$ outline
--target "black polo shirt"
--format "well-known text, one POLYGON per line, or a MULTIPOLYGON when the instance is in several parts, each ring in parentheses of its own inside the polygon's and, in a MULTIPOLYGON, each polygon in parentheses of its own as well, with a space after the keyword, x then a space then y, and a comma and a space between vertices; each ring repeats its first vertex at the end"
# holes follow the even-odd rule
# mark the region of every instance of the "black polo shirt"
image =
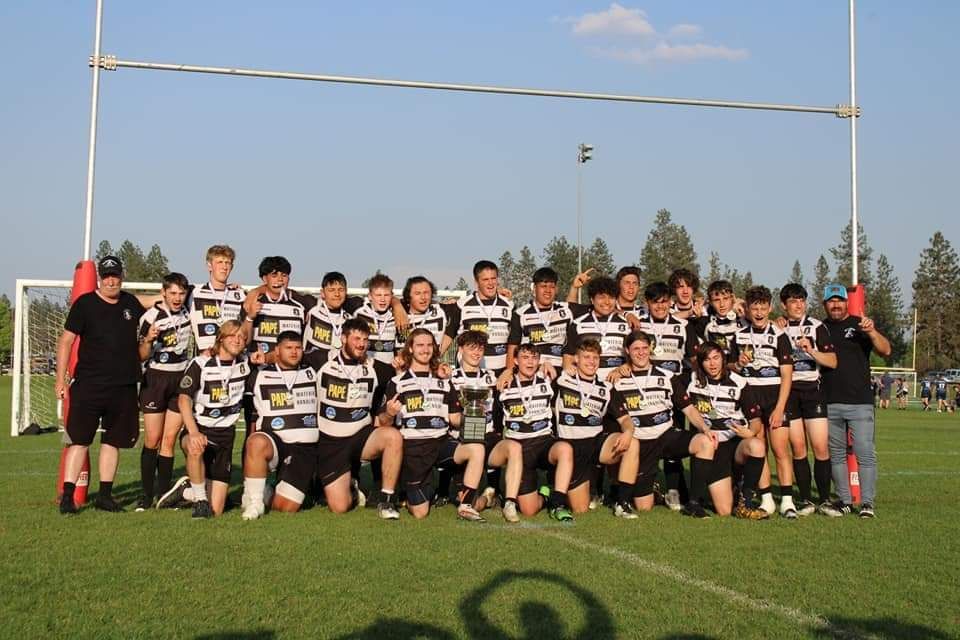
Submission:
POLYGON ((95 291, 79 296, 70 308, 65 324, 67 330, 79 336, 80 342, 77 364, 74 377, 80 382, 98 385, 134 385, 139 381, 141 370, 138 348, 138 322, 145 309, 134 295, 121 291, 119 300, 115 303, 106 302, 95 291))
POLYGON ((821 368, 823 393, 828 404, 873 404, 873 397, 870 379, 870 354, 873 348, 872 339, 858 326, 862 318, 852 315, 841 321, 834 321, 828 318, 822 322, 829 332, 836 349, 839 364, 835 369, 821 368))

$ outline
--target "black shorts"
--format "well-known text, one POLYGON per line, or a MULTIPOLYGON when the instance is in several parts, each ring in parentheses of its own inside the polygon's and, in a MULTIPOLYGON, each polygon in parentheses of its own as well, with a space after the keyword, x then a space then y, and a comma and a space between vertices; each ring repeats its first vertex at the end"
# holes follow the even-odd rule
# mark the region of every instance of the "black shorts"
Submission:
POLYGON ((946 401, 946 393, 937 392, 936 394, 936 398, 939 402, 941 400, 946 401))
POLYGON ((599 460, 602 447, 606 439, 611 434, 602 432, 593 437, 578 439, 568 439, 564 441, 569 443, 573 449, 574 466, 569 488, 571 490, 592 479, 595 471, 601 466, 599 460))
MULTIPOLYGON (((761 410, 761 419, 765 428, 768 427, 771 415, 777 403, 780 387, 779 385, 756 385, 751 388, 755 391, 755 396, 759 402, 761 410)), ((783 419, 785 427, 793 416, 790 410, 790 405, 788 400, 783 419)))
POLYGON ((795 385, 791 389, 787 404, 787 413, 790 419, 796 419, 801 418, 805 420, 821 418, 827 418, 826 404, 822 393, 819 387, 815 385, 795 385))
POLYGON ((720 443, 715 453, 713 461, 710 466, 710 470, 707 481, 708 485, 732 476, 732 472, 736 450, 742 439, 734 435, 731 439, 720 443))
POLYGON ((558 440, 552 436, 542 436, 519 440, 522 447, 522 459, 523 469, 519 495, 523 495, 535 492, 538 487, 537 470, 550 470, 554 467, 549 462, 549 450, 558 440))
POLYGON ((921 398, 924 399, 930 399, 932 394, 928 391, 921 391, 921 398))
POLYGON ((400 476, 400 482, 406 491, 407 503, 414 506, 428 502, 432 499, 434 492, 432 481, 432 471, 442 459, 452 459, 454 452, 459 442, 445 436, 438 438, 404 439, 403 444, 403 458, 400 476))
POLYGON ((78 381, 70 386, 70 409, 65 430, 72 444, 87 446, 91 444, 98 428, 102 427, 104 431, 100 442, 120 449, 131 448, 135 445, 139 436, 139 417, 136 385, 89 385, 78 381))
POLYGON ((679 459, 690 456, 689 445, 696 433, 692 431, 670 428, 658 437, 650 440, 639 440, 640 454, 638 475, 633 492, 635 497, 643 497, 653 493, 653 487, 658 471, 660 459, 679 459))
POLYGON ((362 428, 355 435, 344 437, 334 437, 321 433, 316 448, 318 461, 317 466, 317 476, 324 487, 332 483, 345 473, 349 473, 354 466, 359 466, 363 449, 374 428, 371 424, 362 428))
POLYGON ((269 431, 259 432, 269 439, 273 447, 273 455, 269 463, 269 469, 277 473, 277 494, 301 504, 309 490, 317 468, 317 443, 286 443, 279 437, 269 431))
POLYGON ((178 399, 179 395, 179 384, 182 377, 182 372, 172 372, 147 369, 140 387, 140 410, 145 414, 162 413, 169 411, 179 413, 178 399))
MULTIPOLYGON (((206 479, 213 481, 223 482, 229 484, 231 480, 233 449, 236 431, 235 426, 224 428, 211 428, 199 426, 200 433, 206 436, 208 443, 203 455, 206 479)), ((188 430, 183 430, 180 435, 181 447, 188 434, 188 430)))

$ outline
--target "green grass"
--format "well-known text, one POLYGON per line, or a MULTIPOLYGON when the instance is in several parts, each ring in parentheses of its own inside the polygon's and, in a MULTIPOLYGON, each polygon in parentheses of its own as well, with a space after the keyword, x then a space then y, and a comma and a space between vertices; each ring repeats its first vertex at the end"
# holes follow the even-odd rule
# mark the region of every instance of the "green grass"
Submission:
MULTIPOLYGON (((6 593, 0 605, 0 637, 386 638, 701 638, 879 636, 902 638, 960 637, 960 594, 956 571, 960 554, 956 509, 960 486, 957 416, 890 411, 879 415, 880 491, 877 520, 809 518, 793 523, 777 519, 758 523, 724 519, 691 522, 661 508, 635 522, 617 521, 606 512, 583 515, 571 526, 559 526, 542 516, 508 529, 495 514, 485 526, 457 522, 452 508, 439 509, 422 523, 404 515, 399 522, 382 523, 370 509, 337 517, 318 507, 294 516, 269 514, 258 522, 244 523, 235 510, 214 521, 192 521, 187 511, 107 514, 87 509, 75 518, 61 518, 52 502, 59 450, 59 435, 0 437, 0 561, 6 593)), ((116 493, 131 504, 138 492, 137 450, 123 453, 116 493)), ((8 434, 10 382, 5 376, 0 384, 0 424, 8 434)))

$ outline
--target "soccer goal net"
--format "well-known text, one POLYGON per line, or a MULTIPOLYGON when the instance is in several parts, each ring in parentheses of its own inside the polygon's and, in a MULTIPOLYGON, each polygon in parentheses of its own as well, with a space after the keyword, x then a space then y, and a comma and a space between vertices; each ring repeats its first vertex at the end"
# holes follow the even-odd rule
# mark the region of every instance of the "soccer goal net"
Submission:
POLYGON ((918 379, 915 369, 888 367, 871 367, 871 377, 878 381, 882 381, 885 375, 891 379, 891 399, 895 400, 897 394, 899 381, 902 380, 903 384, 909 392, 909 398, 914 399, 918 397, 918 379))
MULTIPOLYGON (((55 393, 55 382, 57 342, 63 330, 70 303, 72 282, 65 280, 16 280, 14 346, 12 369, 11 435, 16 436, 32 427, 45 428, 63 428, 60 405, 55 393)), ((157 293, 161 286, 156 283, 124 282, 124 290, 133 293, 157 293)), ((463 295, 463 291, 437 291, 438 298, 454 298, 463 295)), ((320 287, 298 287, 297 291, 318 296, 320 287)), ((349 288, 348 295, 365 296, 367 289, 349 288)), ((245 286, 248 291, 257 285, 245 286)), ((394 295, 401 295, 399 289, 394 295)))

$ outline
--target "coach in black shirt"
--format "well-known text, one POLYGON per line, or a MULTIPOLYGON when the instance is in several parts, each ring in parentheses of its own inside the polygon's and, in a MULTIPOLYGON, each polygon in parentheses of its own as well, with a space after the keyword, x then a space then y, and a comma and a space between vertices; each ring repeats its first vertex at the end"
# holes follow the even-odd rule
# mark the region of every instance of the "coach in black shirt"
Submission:
POLYGON ((846 462, 847 430, 852 434, 854 452, 858 459, 860 483, 862 495, 860 517, 873 518, 877 475, 875 444, 875 412, 870 377, 870 353, 875 350, 882 357, 890 356, 891 348, 889 341, 879 333, 870 318, 849 315, 846 287, 833 283, 825 288, 823 300, 827 316, 824 323, 836 348, 839 363, 835 369, 823 368, 822 373, 823 392, 827 403, 829 427, 829 445, 833 478, 840 500, 823 511, 828 515, 840 516, 851 512, 852 498, 849 483, 849 474, 846 462))
POLYGON ((56 392, 58 399, 65 396, 69 385, 71 402, 66 427, 66 433, 70 443, 65 465, 63 493, 60 505, 61 513, 68 514, 77 512, 72 496, 85 454, 102 422, 103 432, 98 464, 100 488, 94 507, 108 511, 122 511, 122 507, 112 498, 112 487, 118 464, 119 449, 133 447, 139 435, 137 386, 141 372, 138 350, 138 322, 145 309, 135 296, 121 291, 123 269, 119 258, 107 255, 98 262, 100 284, 96 291, 82 295, 71 306, 58 345, 56 392), (77 363, 72 384, 66 378, 68 362, 73 344, 80 337, 77 363))

